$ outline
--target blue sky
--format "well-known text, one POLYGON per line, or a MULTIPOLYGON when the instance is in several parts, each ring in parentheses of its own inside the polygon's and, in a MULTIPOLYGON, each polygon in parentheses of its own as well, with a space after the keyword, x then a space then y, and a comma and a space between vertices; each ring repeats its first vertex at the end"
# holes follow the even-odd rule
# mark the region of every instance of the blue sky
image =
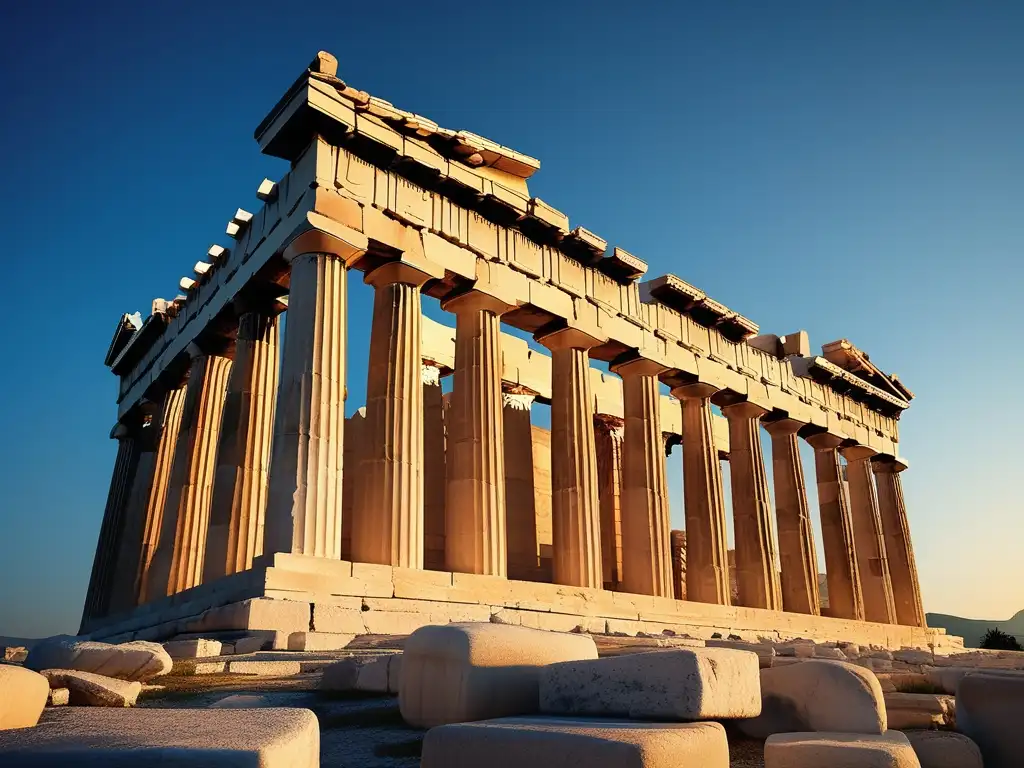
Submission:
MULTIPOLYGON (((650 275, 675 273, 776 334, 806 328, 814 347, 842 336, 855 341, 882 369, 897 372, 918 397, 901 424, 902 450, 913 466, 903 477, 927 610, 1001 619, 1024 607, 1022 542, 1020 364, 1016 333, 1024 317, 1024 215, 1024 8, 1014 3, 532 3, 463 5, 322 3, 314 10, 260 2, 233 3, 25 4, 0 11, 7 38, 0 52, 5 117, 0 121, 5 294, 0 306, 0 340, 7 364, 0 390, 0 634, 34 636, 77 628, 115 450, 107 435, 115 419, 116 381, 101 361, 120 312, 147 311, 153 297, 170 298, 238 206, 253 208, 258 181, 283 174, 283 162, 260 156, 251 132, 318 48, 334 52, 347 82, 450 127, 471 130, 542 159, 530 191, 650 264, 650 275)), ((354 333, 350 351, 351 406, 362 403, 366 339, 354 333)), ((357 285, 349 309, 355 318, 368 311, 369 291, 357 285)), ((669 473, 678 488, 678 456, 669 473)))

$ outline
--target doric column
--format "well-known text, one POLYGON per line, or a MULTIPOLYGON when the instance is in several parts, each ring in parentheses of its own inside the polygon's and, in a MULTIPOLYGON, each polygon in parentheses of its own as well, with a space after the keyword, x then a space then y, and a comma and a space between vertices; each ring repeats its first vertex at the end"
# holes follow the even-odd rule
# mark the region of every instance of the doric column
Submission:
POLYGON ((853 530, 864 601, 865 619, 869 621, 893 624, 896 618, 890 574, 870 459, 878 452, 866 446, 858 445, 839 449, 846 460, 853 530))
POLYGON ((504 576, 507 572, 506 521, 504 448, 501 383, 502 365, 500 334, 500 315, 509 309, 509 305, 485 293, 470 291, 443 302, 442 309, 456 313, 456 340, 455 367, 448 436, 448 490, 446 502, 446 529, 445 546, 447 567, 453 571, 504 576))
MULTIPOLYGON (((137 603, 141 604, 166 595, 166 579, 161 586, 154 580, 155 589, 150 589, 150 573, 160 540, 167 495, 175 450, 179 435, 187 387, 186 383, 165 393, 159 415, 158 432, 153 435, 158 442, 155 455, 152 483, 145 495, 145 511, 143 517, 138 565, 136 571, 133 590, 137 597, 137 603)), ((138 492, 145 493, 141 487, 138 492)))
POLYGON ((718 390, 712 386, 701 382, 673 388, 672 394, 682 401, 683 462, 687 568, 686 573, 687 599, 693 601, 729 605, 731 596, 728 568, 724 497, 721 467, 714 440, 710 397, 718 390))
POLYGON ((119 422, 111 431, 110 438, 118 440, 118 448, 99 534, 81 622, 83 629, 89 621, 106 615, 109 610, 114 584, 116 565, 125 526, 125 511, 138 465, 140 454, 137 438, 137 430, 119 422))
POLYGON ((839 437, 826 433, 808 436, 806 441, 815 449, 815 464, 821 528, 826 567, 830 615, 837 618, 864 620, 864 602, 850 510, 842 478, 842 470, 837 449, 842 441, 839 437))
POLYGON ((424 567, 433 570, 445 570, 445 512, 447 479, 446 456, 446 411, 438 367, 424 362, 421 369, 423 388, 424 430, 424 567))
POLYGON ((591 390, 588 350, 599 341, 585 332, 572 328, 561 328, 536 339, 552 352, 551 453, 552 457, 553 579, 555 583, 573 586, 599 588, 603 584, 596 449, 593 426, 594 403, 591 390))
POLYGON ((735 544, 735 552, 739 601, 742 606, 775 610, 783 610, 782 593, 778 575, 777 554, 771 519, 772 511, 760 433, 760 418, 768 411, 748 401, 722 407, 722 412, 728 420, 730 440, 729 457, 735 544))
POLYGON ((235 356, 228 382, 212 497, 203 576, 203 583, 251 568, 253 559, 262 553, 271 443, 278 378, 279 322, 277 311, 242 307, 243 311, 239 318, 235 356))
POLYGON ((536 580, 539 568, 532 436, 531 407, 537 393, 517 385, 502 392, 505 472, 506 531, 508 561, 507 571, 509 579, 536 580))
POLYGON ((171 469, 158 546, 150 569, 147 593, 151 599, 174 594, 201 583, 216 457, 227 383, 232 360, 219 354, 207 354, 194 343, 189 350, 192 358, 179 432, 171 469))
POLYGON ((686 585, 686 532, 682 530, 672 530, 670 534, 672 558, 673 584, 673 597, 678 600, 687 600, 686 585))
POLYGON ((626 592, 666 597, 673 597, 669 509, 666 474, 664 441, 661 429, 660 409, 661 403, 658 375, 665 367, 647 358, 635 358, 615 365, 613 369, 622 379, 624 418, 623 457, 621 589, 626 592))
POLYGON ((926 620, 921 597, 918 575, 909 528, 900 475, 907 468, 907 464, 900 460, 889 456, 879 456, 871 463, 876 477, 879 509, 887 554, 897 621, 901 625, 926 627, 926 620))
POLYGON ((283 253, 291 265, 289 309, 285 322, 285 338, 277 400, 265 522, 264 553, 284 552, 338 559, 340 555, 345 379, 347 263, 367 251, 367 238, 349 230, 346 241, 313 229, 295 239, 283 253))
POLYGON ((594 427, 600 521, 602 574, 604 588, 610 590, 624 589, 622 584, 623 570, 623 524, 622 517, 623 495, 623 455, 624 419, 606 414, 594 414, 594 427))
POLYGON ((432 275, 403 262, 390 262, 371 270, 363 280, 375 288, 367 381, 366 428, 367 440, 359 467, 352 532, 352 557, 354 561, 422 569, 424 553, 424 522, 423 393, 421 343, 421 309, 420 288, 432 275))
POLYGON ((774 486, 781 567, 781 582, 784 611, 820 615, 816 552, 797 433, 803 424, 793 419, 784 418, 765 423, 765 428, 771 436, 774 486))

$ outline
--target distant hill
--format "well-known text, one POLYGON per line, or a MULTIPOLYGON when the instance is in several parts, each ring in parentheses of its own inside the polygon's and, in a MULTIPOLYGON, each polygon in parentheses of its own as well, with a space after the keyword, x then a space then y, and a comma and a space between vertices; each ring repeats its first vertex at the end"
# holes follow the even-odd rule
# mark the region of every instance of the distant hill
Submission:
POLYGON ((34 643, 38 642, 38 639, 13 637, 11 636, 0 636, 0 648, 7 647, 23 647, 30 648, 34 643))
POLYGON ((1006 621, 992 620, 969 619, 951 615, 932 613, 926 613, 927 622, 930 627, 941 627, 946 629, 948 635, 962 636, 966 647, 979 647, 982 638, 988 629, 994 628, 1014 636, 1024 644, 1024 609, 1006 621))

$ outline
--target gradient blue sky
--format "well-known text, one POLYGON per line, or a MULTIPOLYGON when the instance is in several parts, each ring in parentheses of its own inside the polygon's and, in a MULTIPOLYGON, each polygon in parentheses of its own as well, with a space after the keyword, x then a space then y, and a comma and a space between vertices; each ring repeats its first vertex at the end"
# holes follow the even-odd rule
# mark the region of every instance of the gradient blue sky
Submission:
MULTIPOLYGON (((335 53, 346 81, 449 127, 471 130, 542 159, 530 191, 651 264, 650 274, 676 273, 774 333, 808 329, 813 346, 847 336, 885 370, 897 372, 918 397, 902 424, 902 451, 913 465, 903 479, 927 610, 1001 619, 1024 607, 1020 390, 1024 228, 1024 5, 932 2, 508 3, 504 11, 486 4, 322 3, 313 8, 277 3, 46 3, 4 4, 0 25, 7 32, 0 54, 4 297, 0 305, 0 341, 7 365, 0 392, 0 633, 33 636, 77 629, 116 446, 106 436, 115 419, 116 381, 101 361, 120 312, 147 311, 153 296, 173 297, 177 281, 221 234, 236 206, 254 207, 257 182, 283 174, 283 162, 260 156, 251 131, 319 48, 335 53)), ((363 401, 366 338, 355 331, 350 352, 352 408, 363 401)), ((680 523, 678 456, 670 461, 675 523, 680 523)), ((352 290, 352 316, 368 312, 368 290, 352 290)))

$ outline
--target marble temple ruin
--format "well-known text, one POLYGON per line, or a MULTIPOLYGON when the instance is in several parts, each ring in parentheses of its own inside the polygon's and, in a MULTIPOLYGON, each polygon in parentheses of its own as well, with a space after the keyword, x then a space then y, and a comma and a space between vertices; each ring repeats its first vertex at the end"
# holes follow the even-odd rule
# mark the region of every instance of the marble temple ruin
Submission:
POLYGON ((806 332, 759 335, 759 326, 674 275, 647 279, 645 262, 581 226, 527 191, 539 161, 474 134, 446 129, 342 82, 333 56, 321 52, 255 130, 261 152, 290 161, 285 177, 259 185, 257 211, 238 210, 226 228, 232 247, 212 246, 173 300, 156 299, 149 317, 123 315, 104 361, 118 378, 117 454, 81 625, 93 637, 158 639, 199 629, 402 633, 431 622, 468 619, 597 632, 671 631, 756 633, 922 645, 942 635, 926 627, 901 483, 898 421, 914 395, 845 339, 812 353, 806 332), (670 531, 666 458, 681 443, 686 532, 670 531), (358 277, 374 291, 372 317, 349 317, 346 284, 358 277), (366 373, 366 407, 345 419, 348 365, 366 373), (819 525, 815 531, 800 454, 801 440, 813 447, 819 525), (369 360, 346 359, 347 334, 356 324, 370 327, 369 360), (722 461, 728 461, 735 554, 730 568, 722 461), (421 296, 438 299, 453 328, 422 317, 421 296), (815 535, 822 537, 828 601, 821 609, 815 535), (531 411, 550 406, 550 431, 531 422, 531 411), (770 469, 762 448, 762 428, 770 437, 770 469))

